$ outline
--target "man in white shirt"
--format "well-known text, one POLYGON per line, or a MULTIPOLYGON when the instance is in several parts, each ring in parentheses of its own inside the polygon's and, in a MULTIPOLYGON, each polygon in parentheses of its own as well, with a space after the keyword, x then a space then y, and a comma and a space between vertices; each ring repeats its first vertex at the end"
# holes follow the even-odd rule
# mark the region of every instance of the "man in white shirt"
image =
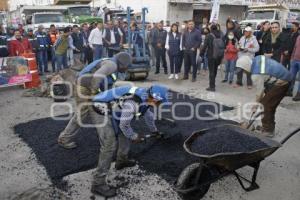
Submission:
POLYGON ((118 47, 122 46, 123 42, 123 34, 119 27, 114 26, 112 22, 108 22, 107 24, 108 28, 104 30, 103 35, 104 35, 103 39, 104 38, 105 45, 108 49, 108 57, 112 57, 114 53, 114 49, 118 48, 118 47))
POLYGON ((93 51, 93 59, 94 61, 102 58, 103 44, 103 39, 105 35, 104 34, 103 29, 104 31, 103 24, 104 23, 97 23, 97 27, 91 31, 90 35, 88 39, 88 41, 90 46, 93 51))

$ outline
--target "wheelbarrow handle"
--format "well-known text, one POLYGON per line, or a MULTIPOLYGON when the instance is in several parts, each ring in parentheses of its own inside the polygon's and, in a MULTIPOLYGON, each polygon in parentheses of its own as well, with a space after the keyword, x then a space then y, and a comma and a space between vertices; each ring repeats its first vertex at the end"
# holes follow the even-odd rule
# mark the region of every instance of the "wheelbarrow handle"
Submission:
POLYGON ((260 112, 256 114, 256 112, 253 112, 251 115, 248 125, 246 129, 249 129, 258 117, 264 113, 262 112, 260 112))
POLYGON ((282 145, 286 143, 290 138, 299 132, 300 132, 300 127, 298 127, 298 128, 289 134, 280 142, 282 145))

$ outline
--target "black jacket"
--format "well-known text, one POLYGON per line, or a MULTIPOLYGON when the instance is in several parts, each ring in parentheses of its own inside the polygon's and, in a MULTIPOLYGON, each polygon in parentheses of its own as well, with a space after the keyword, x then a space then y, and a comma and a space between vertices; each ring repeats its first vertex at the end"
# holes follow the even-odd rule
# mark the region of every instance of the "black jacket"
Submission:
POLYGON ((281 57, 284 51, 287 50, 286 37, 281 33, 278 37, 275 43, 273 45, 272 42, 272 38, 271 34, 267 34, 265 40, 263 40, 262 49, 262 54, 268 54, 272 53, 273 54, 272 58, 278 62, 281 62, 281 57))
POLYGON ((167 31, 163 29, 160 30, 156 29, 155 31, 154 29, 152 40, 152 45, 155 46, 160 43, 163 49, 165 46, 167 35, 167 31))
POLYGON ((191 32, 187 31, 184 32, 182 38, 182 45, 185 50, 189 50, 193 48, 196 50, 198 48, 199 48, 202 42, 202 38, 201 33, 199 30, 194 28, 191 32))
POLYGON ((201 57, 203 57, 207 49, 207 57, 208 59, 212 59, 213 57, 213 48, 214 44, 213 46, 214 37, 211 35, 214 34, 216 38, 222 38, 222 35, 220 31, 215 31, 211 33, 206 36, 203 47, 202 48, 200 54, 201 57))

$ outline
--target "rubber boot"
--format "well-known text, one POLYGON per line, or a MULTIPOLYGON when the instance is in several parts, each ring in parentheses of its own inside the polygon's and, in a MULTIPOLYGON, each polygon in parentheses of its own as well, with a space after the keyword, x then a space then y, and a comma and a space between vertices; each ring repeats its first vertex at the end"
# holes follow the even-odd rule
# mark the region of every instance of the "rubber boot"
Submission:
POLYGON ((97 185, 93 184, 91 188, 91 192, 94 194, 100 195, 104 197, 108 198, 116 196, 117 192, 116 194, 116 189, 111 187, 110 186, 106 184, 102 185, 97 185))
POLYGON ((298 92, 295 97, 294 96, 292 100, 295 101, 300 101, 300 92, 298 92))

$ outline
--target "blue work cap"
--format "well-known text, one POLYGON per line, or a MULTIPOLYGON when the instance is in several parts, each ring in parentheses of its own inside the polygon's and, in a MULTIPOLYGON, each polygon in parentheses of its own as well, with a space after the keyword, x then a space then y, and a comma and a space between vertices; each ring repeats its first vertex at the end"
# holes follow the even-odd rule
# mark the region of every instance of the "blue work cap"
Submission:
POLYGON ((154 86, 150 87, 150 91, 149 92, 151 97, 158 101, 163 102, 163 103, 168 102, 168 88, 165 87, 161 85, 152 85, 154 86))

